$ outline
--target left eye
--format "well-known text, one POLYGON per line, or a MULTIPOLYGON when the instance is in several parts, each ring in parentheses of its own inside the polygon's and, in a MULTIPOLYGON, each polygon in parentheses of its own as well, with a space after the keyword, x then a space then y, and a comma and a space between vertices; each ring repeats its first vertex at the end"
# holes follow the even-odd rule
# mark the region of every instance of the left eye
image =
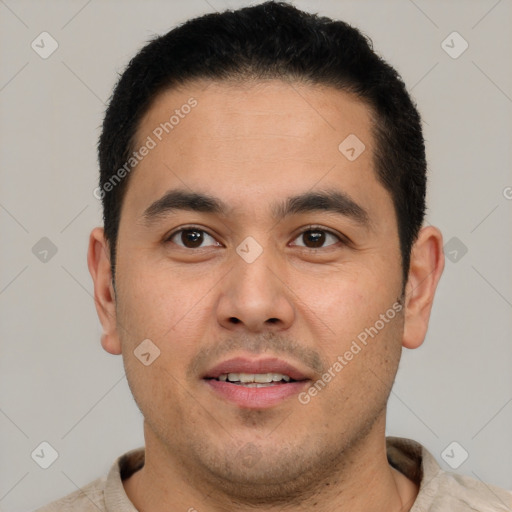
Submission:
MULTIPOLYGON (((341 240, 340 237, 331 232, 324 229, 318 228, 310 228, 302 232, 295 240, 300 239, 305 240, 308 245, 298 245, 300 246, 313 249, 317 248, 321 248, 325 242, 327 237, 335 238, 335 242, 341 240)), ((327 244, 330 245, 335 245, 333 244, 327 244)))

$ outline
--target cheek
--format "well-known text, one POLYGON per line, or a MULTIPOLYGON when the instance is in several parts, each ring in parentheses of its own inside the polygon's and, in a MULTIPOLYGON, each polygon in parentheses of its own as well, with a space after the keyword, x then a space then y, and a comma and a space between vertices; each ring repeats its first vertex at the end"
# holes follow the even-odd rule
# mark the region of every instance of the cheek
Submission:
POLYGON ((394 300, 387 294, 390 300, 381 300, 376 304, 376 299, 354 292, 349 303, 340 303, 339 307, 330 309, 332 315, 331 327, 336 331, 323 346, 319 347, 324 353, 330 367, 321 379, 329 382, 318 403, 327 417, 343 419, 344 416, 361 417, 372 417, 386 402, 394 380, 401 354, 401 339, 403 327, 403 317, 393 309, 394 300))
POLYGON ((154 338, 158 340, 166 337, 166 332, 171 338, 173 332, 182 331, 184 327, 191 328, 191 317, 197 314, 197 302, 207 293, 207 287, 199 285, 197 281, 193 280, 187 282, 179 278, 179 273, 172 269, 158 272, 147 267, 132 267, 124 280, 120 284, 120 296, 118 313, 121 321, 126 322, 130 327, 130 331, 146 338, 154 338))
POLYGON ((120 298, 118 316, 123 349, 123 360, 129 386, 136 402, 146 418, 151 422, 160 422, 159 418, 166 418, 159 425, 153 424, 158 431, 171 433, 177 429, 179 425, 172 423, 185 414, 181 407, 190 397, 185 390, 189 387, 185 376, 185 369, 197 351, 197 340, 202 337, 200 330, 205 322, 203 304, 197 304, 198 298, 193 289, 184 290, 182 283, 176 283, 174 279, 132 269, 132 275, 122 283, 125 291, 120 298), (152 340, 144 353, 150 352, 149 365, 145 364, 138 348, 147 339, 152 340))
MULTIPOLYGON (((202 278, 186 279, 173 269, 162 272, 141 267, 130 268, 130 275, 120 283, 120 296, 118 312, 119 331, 122 342, 125 367, 135 388, 139 382, 143 388, 139 391, 150 396, 165 393, 176 395, 184 384, 186 367, 197 353, 198 341, 208 337, 208 329, 211 325, 212 306, 211 302, 212 294, 207 292, 212 288, 212 283, 202 278), (150 348, 159 356, 149 366, 144 366, 135 354, 143 340, 151 340, 150 348), (159 386, 157 382, 167 382, 168 386, 159 386)), ((136 396, 137 390, 132 390, 136 396)))
POLYGON ((383 276, 369 266, 368 268, 332 273, 327 278, 320 280, 306 280, 302 277, 302 287, 297 290, 297 294, 302 300, 297 301, 298 308, 303 302, 302 314, 312 322, 324 326, 325 336, 322 348, 327 352, 336 352, 336 354, 360 334, 364 329, 374 325, 376 321, 392 307, 398 297, 394 294, 395 286, 378 280, 377 276, 383 276))

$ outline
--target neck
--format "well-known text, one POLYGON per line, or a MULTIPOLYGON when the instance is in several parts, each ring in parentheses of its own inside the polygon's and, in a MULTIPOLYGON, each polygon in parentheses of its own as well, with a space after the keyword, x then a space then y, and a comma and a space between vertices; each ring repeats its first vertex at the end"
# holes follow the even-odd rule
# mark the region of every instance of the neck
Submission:
POLYGON ((163 447, 149 427, 145 423, 146 450, 144 467, 123 482, 126 494, 140 512, 166 512, 170 510, 179 510, 209 512, 220 512, 236 510, 242 512, 304 512, 314 510, 326 512, 383 512, 409 512, 419 491, 417 485, 389 465, 386 454, 385 421, 383 416, 374 426, 368 435, 343 452, 326 470, 324 474, 303 474, 304 479, 299 486, 291 485, 286 492, 282 483, 276 485, 274 489, 268 488, 267 498, 258 502, 244 500, 242 494, 231 492, 224 482, 216 481, 214 477, 198 468, 189 468, 182 459, 163 447))

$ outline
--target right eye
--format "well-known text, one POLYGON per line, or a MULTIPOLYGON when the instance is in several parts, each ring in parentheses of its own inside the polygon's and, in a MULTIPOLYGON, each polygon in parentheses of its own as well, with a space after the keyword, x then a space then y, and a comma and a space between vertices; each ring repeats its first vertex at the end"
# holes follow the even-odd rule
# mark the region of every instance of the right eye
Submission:
POLYGON ((195 226, 182 228, 173 232, 165 241, 174 243, 177 245, 186 249, 191 249, 202 248, 201 245, 205 240, 205 235, 214 241, 214 244, 208 244, 219 246, 221 245, 209 234, 204 230, 195 226))

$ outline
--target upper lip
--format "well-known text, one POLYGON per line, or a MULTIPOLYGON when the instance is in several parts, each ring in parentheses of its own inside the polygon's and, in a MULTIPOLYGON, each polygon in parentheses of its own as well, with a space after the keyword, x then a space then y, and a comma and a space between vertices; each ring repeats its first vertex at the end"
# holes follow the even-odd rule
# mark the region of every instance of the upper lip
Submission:
POLYGON ((286 375, 295 380, 306 380, 309 378, 290 363, 277 358, 272 358, 252 359, 244 357, 236 357, 221 362, 207 371, 203 378, 218 378, 220 375, 232 373, 260 374, 269 373, 276 373, 286 375))

